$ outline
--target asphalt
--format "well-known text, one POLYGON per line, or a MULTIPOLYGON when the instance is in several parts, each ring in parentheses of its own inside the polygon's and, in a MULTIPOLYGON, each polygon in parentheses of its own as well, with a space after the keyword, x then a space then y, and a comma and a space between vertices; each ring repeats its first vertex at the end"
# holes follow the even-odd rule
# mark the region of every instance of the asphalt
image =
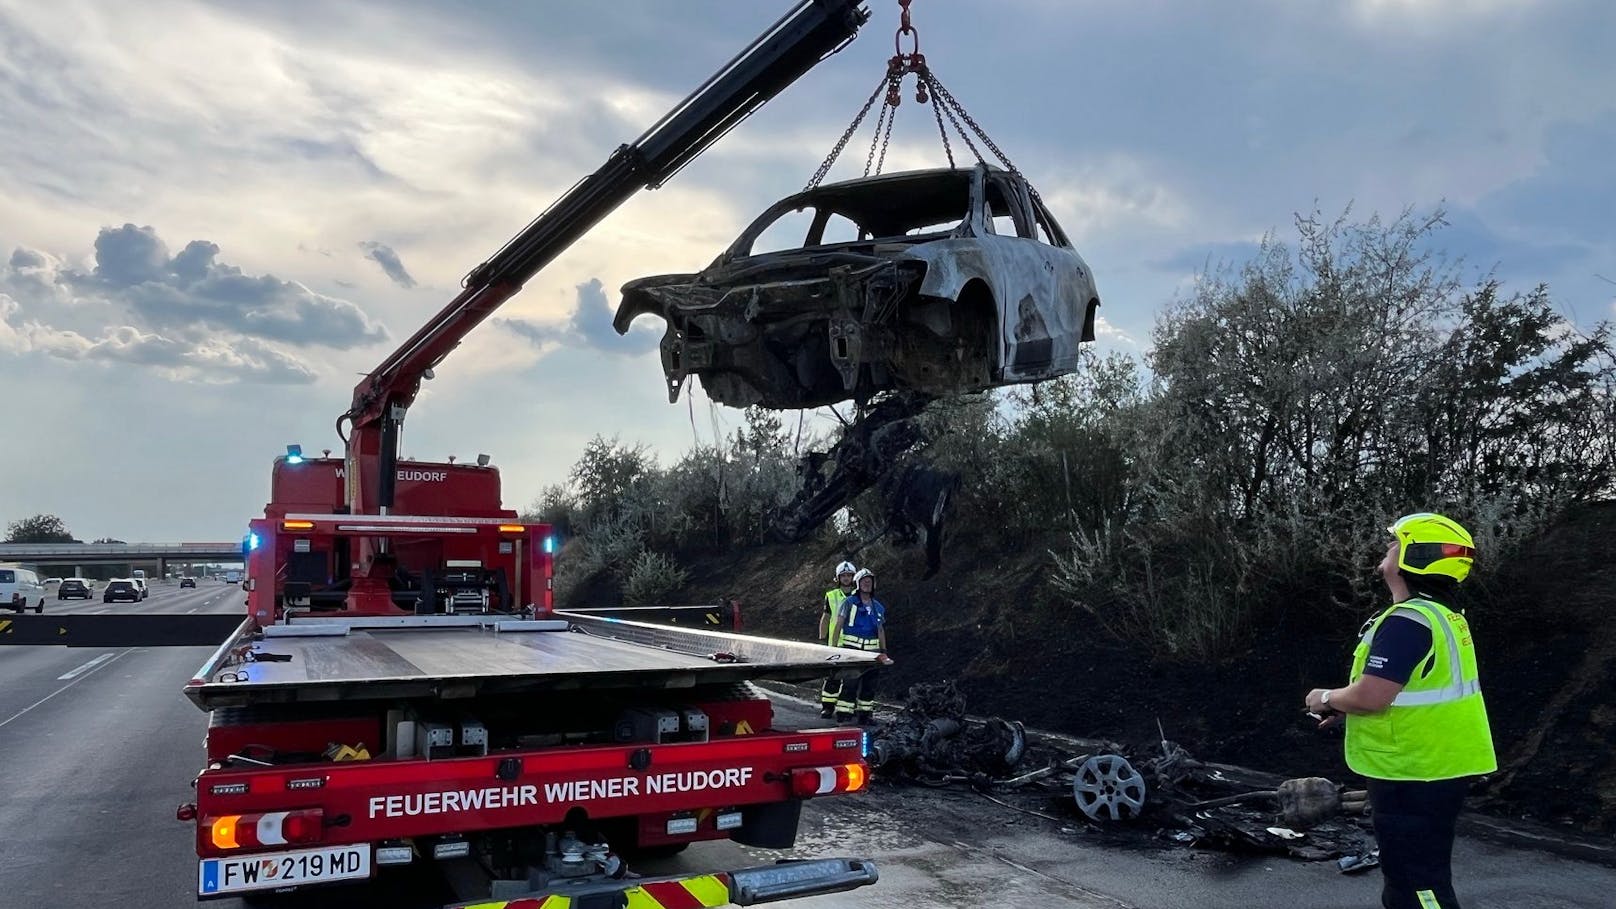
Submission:
MULTIPOLYGON (((0 647, 0 906, 24 909, 89 903, 144 909, 193 905, 196 874, 193 825, 175 821, 174 808, 191 798, 190 782, 199 767, 207 718, 182 696, 180 688, 207 656, 207 648, 112 648, 0 647)), ((1079 826, 1027 816, 967 792, 902 789, 878 784, 865 795, 808 802, 795 856, 852 855, 876 860, 882 879, 875 887, 801 901, 803 909, 898 907, 1082 907, 1152 909, 1335 909, 1378 906, 1378 873, 1344 877, 1330 865, 1115 844, 1079 826)), ((1456 866, 1465 907, 1596 909, 1613 905, 1616 869, 1464 838, 1457 847, 1456 866)), ((205 581, 197 591, 158 585, 143 604, 115 604, 117 612, 232 612, 240 609, 241 591, 233 586, 205 581)), ((672 859, 639 867, 645 873, 767 864, 786 854, 708 842, 672 859)), ((336 905, 408 907, 436 905, 424 888, 346 894, 336 905)), ((817 715, 808 706, 777 699, 777 725, 818 725, 817 715)), ((51 598, 45 612, 103 613, 107 605, 96 601, 61 603, 51 598)))

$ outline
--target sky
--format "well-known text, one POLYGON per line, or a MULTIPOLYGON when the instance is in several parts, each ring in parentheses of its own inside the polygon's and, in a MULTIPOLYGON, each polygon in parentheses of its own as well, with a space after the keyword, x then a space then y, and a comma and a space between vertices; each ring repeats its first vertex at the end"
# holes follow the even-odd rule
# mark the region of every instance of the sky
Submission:
MULTIPOLYGON (((0 0, 0 464, 0 524, 38 512, 58 513, 78 536, 158 541, 236 539, 267 499, 270 460, 290 443, 341 451, 333 426, 357 381, 455 294, 463 275, 749 42, 789 5, 783 0, 616 0, 611 4, 477 0, 236 3, 0 0)), ((912 14, 931 68, 1036 185, 1096 276, 1103 304, 1103 348, 1143 352, 1156 315, 1208 265, 1240 261, 1268 231, 1286 240, 1297 212, 1373 214, 1445 206, 1450 224, 1435 240, 1475 275, 1494 273, 1514 290, 1547 283, 1560 310, 1585 327, 1614 315, 1616 280, 1616 4, 1601 0, 1221 0, 1218 4, 1137 0, 915 0, 912 14)), ((623 282, 645 275, 700 270, 764 207, 802 187, 882 74, 897 21, 896 0, 874 0, 864 32, 657 191, 638 194, 538 276, 437 369, 406 421, 404 455, 427 459, 488 453, 503 471, 506 504, 520 508, 565 474, 593 434, 646 443, 665 461, 738 425, 740 414, 694 397, 667 404, 653 330, 618 337, 608 325, 623 282)), ((888 170, 944 165, 931 116, 909 96, 899 109, 888 170)), ((829 179, 857 176, 870 135, 866 126, 829 179)))

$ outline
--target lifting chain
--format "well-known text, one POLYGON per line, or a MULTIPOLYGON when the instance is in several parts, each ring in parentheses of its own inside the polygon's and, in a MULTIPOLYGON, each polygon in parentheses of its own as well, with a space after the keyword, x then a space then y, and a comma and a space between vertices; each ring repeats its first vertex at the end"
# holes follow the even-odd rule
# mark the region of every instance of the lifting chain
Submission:
POLYGON ((898 107, 902 104, 902 81, 912 73, 916 78, 915 101, 920 104, 931 104, 942 145, 951 169, 957 166, 949 135, 950 125, 979 163, 987 163, 973 136, 989 150, 1006 170, 1021 177, 1020 172, 996 143, 934 75, 920 49, 918 30, 913 25, 910 8, 913 0, 898 0, 901 11, 899 26, 894 36, 894 53, 880 82, 808 182, 805 191, 820 185, 885 89, 885 96, 866 158, 863 176, 882 174, 898 107), (909 50, 905 52, 903 42, 906 35, 910 40, 909 50))

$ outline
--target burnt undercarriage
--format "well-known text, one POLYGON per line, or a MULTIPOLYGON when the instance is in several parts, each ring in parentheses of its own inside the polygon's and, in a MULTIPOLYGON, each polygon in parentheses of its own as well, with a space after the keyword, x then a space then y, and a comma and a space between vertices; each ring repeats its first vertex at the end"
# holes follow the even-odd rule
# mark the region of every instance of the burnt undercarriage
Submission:
POLYGON ((989 379, 986 344, 963 333, 952 300, 923 297, 917 292, 924 273, 923 263, 852 254, 751 259, 744 269, 714 276, 673 276, 643 279, 626 286, 618 323, 623 327, 641 313, 661 315, 667 322, 661 353, 670 401, 676 401, 687 377, 698 376, 708 397, 721 404, 786 409, 811 408, 850 400, 864 401, 889 390, 937 397, 983 387, 989 379))

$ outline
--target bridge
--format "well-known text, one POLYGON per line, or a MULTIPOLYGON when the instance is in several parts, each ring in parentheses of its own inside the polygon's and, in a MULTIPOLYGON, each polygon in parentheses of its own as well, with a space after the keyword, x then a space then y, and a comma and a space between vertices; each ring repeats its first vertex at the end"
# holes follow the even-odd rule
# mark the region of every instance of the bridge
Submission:
POLYGON ((243 562, 242 543, 234 542, 139 543, 0 543, 0 563, 15 563, 39 567, 48 566, 73 566, 75 575, 81 574, 78 566, 111 564, 128 565, 155 564, 156 570, 155 578, 165 577, 169 563, 243 562))

